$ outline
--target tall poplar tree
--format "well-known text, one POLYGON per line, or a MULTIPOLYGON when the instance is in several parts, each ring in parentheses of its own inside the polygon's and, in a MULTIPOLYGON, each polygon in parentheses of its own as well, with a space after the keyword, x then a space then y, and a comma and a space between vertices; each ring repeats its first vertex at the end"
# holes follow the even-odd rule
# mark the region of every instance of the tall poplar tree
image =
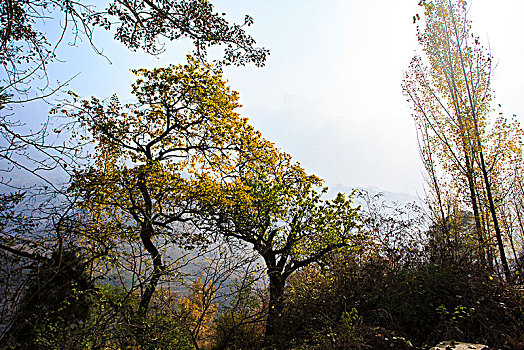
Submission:
POLYGON ((425 55, 414 57, 405 75, 402 87, 412 106, 414 118, 418 129, 422 159, 428 172, 434 210, 441 222, 444 234, 449 234, 448 220, 452 213, 444 208, 469 208, 473 213, 480 260, 491 261, 489 251, 492 231, 505 277, 510 280, 510 271, 505 249, 501 224, 502 183, 499 179, 504 177, 505 164, 513 163, 520 149, 515 141, 508 137, 507 129, 521 130, 503 117, 493 118, 492 102, 493 94, 491 85, 492 69, 492 58, 490 53, 471 32, 471 21, 467 19, 467 9, 465 0, 437 0, 419 2, 424 10, 424 28, 417 27, 418 39, 425 55), (516 147, 499 147, 503 144, 512 144, 516 147))

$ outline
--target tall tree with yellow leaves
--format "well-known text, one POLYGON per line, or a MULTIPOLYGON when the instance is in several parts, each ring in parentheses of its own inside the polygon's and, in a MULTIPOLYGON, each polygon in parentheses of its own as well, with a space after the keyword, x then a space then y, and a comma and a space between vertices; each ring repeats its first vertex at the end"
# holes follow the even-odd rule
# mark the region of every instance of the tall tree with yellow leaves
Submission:
POLYGON ((480 44, 480 40, 471 33, 471 22, 467 18, 467 9, 465 0, 442 0, 424 1, 419 3, 423 8, 425 25, 423 31, 418 27, 418 40, 424 51, 424 58, 419 56, 414 57, 405 75, 402 88, 412 105, 413 115, 418 129, 422 158, 427 170, 434 208, 446 231, 446 218, 452 214, 447 208, 470 208, 473 212, 480 261, 489 261, 490 236, 493 231, 502 268, 507 280, 511 277, 503 239, 500 210, 502 185, 501 179, 505 177, 504 168, 516 159, 515 154, 520 153, 519 142, 509 137, 508 127, 520 136, 520 129, 502 117, 494 118, 491 105, 493 96, 491 85, 492 59, 490 52, 480 44))
MULTIPOLYGON (((138 79, 133 86, 133 93, 138 101, 123 106, 115 95, 106 102, 93 98, 89 100, 77 100, 73 106, 64 106, 56 111, 66 114, 76 122, 70 126, 76 130, 82 125, 87 131, 76 136, 90 139, 95 149, 93 165, 77 171, 69 191, 80 198, 79 207, 89 216, 98 221, 104 221, 113 225, 117 222, 128 229, 121 232, 122 240, 140 244, 151 259, 152 271, 148 277, 142 276, 147 283, 143 286, 138 314, 145 315, 155 290, 166 269, 159 246, 161 242, 188 247, 200 242, 197 237, 180 228, 181 224, 191 222, 191 214, 196 210, 199 175, 206 174, 215 179, 219 179, 228 173, 228 159, 234 159, 242 146, 242 138, 255 132, 235 110, 239 106, 237 93, 229 89, 221 74, 216 72, 209 66, 189 57, 187 64, 149 70, 142 69, 137 71, 138 79)), ((118 239, 118 235, 113 232, 108 240, 118 239)))

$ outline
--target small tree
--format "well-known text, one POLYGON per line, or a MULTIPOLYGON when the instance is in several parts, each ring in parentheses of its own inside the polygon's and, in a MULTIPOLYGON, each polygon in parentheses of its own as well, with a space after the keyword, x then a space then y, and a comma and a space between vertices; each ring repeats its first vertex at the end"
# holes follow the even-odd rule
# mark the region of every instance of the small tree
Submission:
POLYGON ((338 249, 358 244, 361 237, 358 233, 359 221, 356 208, 352 208, 352 199, 340 194, 333 200, 321 200, 322 191, 317 190, 322 181, 314 175, 309 175, 297 164, 292 164, 289 156, 276 150, 273 145, 259 137, 251 142, 264 146, 263 151, 258 153, 250 152, 240 153, 238 160, 238 172, 232 180, 208 185, 214 192, 202 197, 208 200, 206 210, 201 212, 202 228, 210 232, 249 244, 264 260, 269 281, 269 306, 265 337, 266 341, 270 341, 278 332, 278 320, 283 308, 284 290, 287 278, 299 269, 320 261, 324 256, 338 249))

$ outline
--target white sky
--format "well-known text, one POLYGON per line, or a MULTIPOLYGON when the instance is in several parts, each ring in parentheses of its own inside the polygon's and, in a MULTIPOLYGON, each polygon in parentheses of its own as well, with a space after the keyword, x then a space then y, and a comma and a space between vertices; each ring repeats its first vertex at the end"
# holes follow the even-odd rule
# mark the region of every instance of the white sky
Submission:
MULTIPOLYGON (((374 186, 393 192, 422 193, 422 177, 414 128, 408 105, 400 87, 403 72, 417 48, 416 28, 412 21, 413 14, 421 11, 417 0, 214 0, 216 11, 226 13, 229 20, 242 22, 245 14, 251 15, 256 23, 247 31, 255 36, 258 44, 272 50, 265 68, 235 67, 226 69, 225 76, 239 93, 243 107, 241 111, 264 136, 302 163, 308 172, 315 173, 332 185, 339 183, 349 187, 374 186)), ((522 62, 524 51, 524 22, 520 18, 524 12, 524 2, 517 0, 470 0, 474 33, 481 36, 482 43, 491 47, 497 66, 493 82, 497 100, 506 114, 524 116, 524 68, 522 62)), ((98 32, 97 41, 113 64, 85 49, 62 48, 66 62, 54 66, 50 73, 63 77, 82 72, 69 87, 84 96, 95 95, 105 98, 116 92, 128 98, 133 75, 129 72, 130 68, 162 66, 182 62, 191 45, 180 43, 172 44, 167 52, 159 58, 130 52, 110 39, 110 34, 98 32)))

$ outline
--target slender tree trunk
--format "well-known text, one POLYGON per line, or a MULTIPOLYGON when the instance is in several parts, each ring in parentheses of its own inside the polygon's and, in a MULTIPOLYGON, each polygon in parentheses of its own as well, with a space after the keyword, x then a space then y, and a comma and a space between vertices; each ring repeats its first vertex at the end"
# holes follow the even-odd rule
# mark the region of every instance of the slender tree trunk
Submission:
POLYGON ((449 227, 448 218, 445 213, 441 190, 436 173, 434 163, 432 157, 432 150, 430 144, 428 140, 427 131, 427 124, 424 124, 423 129, 423 146, 419 143, 420 153, 422 156, 426 169, 430 175, 431 181, 431 185, 433 186, 437 199, 439 212, 441 223, 441 231, 444 236, 448 254, 451 254, 451 259, 454 260, 455 258, 454 253, 456 252, 452 249, 450 241, 450 231, 449 227), (423 156, 425 152, 428 156, 423 156))
POLYGON ((516 249, 513 237, 513 230, 511 230, 508 223, 506 223, 506 229, 508 233, 508 237, 510 244, 511 250, 512 248, 513 257, 515 261, 517 266, 520 266, 519 259, 516 249))
POLYGON ((489 207, 492 218, 496 236, 499 251, 504 274, 507 280, 511 282, 511 273, 509 269, 509 265, 506 256, 502 239, 502 235, 497 217, 496 210, 492 194, 491 185, 486 168, 483 153, 481 148, 480 151, 480 157, 481 167, 483 178, 485 184, 486 192, 488 199, 489 207))
POLYGON ((475 223, 475 228, 480 249, 479 255, 482 264, 486 267, 486 255, 484 249, 485 244, 483 235, 482 230, 482 226, 480 218, 480 213, 478 205, 478 197, 475 190, 475 185, 473 173, 473 168, 467 152, 465 150, 466 169, 467 173, 466 175, 470 194, 470 198, 472 205, 475 223))
MULTIPOLYGON (((524 227, 520 213, 519 206, 518 204, 514 204, 515 208, 515 211, 518 219, 521 235, 523 231, 524 233, 524 227)), ((520 257, 515 250, 513 239, 511 241, 513 252, 514 250, 514 255, 517 266, 520 268, 520 267, 522 263, 520 259, 520 257)))
POLYGON ((143 244, 146 250, 151 256, 153 263, 153 270, 150 279, 145 288, 145 290, 141 298, 137 314, 137 328, 135 332, 136 340, 142 349, 152 350, 156 348, 149 338, 147 330, 150 326, 148 322, 144 322, 147 320, 147 311, 153 296, 163 272, 163 267, 160 254, 151 239, 153 231, 152 226, 144 222, 141 226, 140 236, 143 244))
POLYGON ((152 236, 152 226, 143 223, 143 227, 140 234, 142 242, 145 248, 150 255, 152 259, 153 265, 153 272, 150 279, 148 284, 146 286, 144 294, 142 296, 139 306, 139 315, 145 315, 155 290, 163 272, 163 266, 160 254, 159 252, 151 240, 152 236))
POLYGON ((139 306, 139 315, 145 316, 149 305, 158 283, 163 272, 163 266, 160 254, 158 250, 155 246, 152 241, 154 230, 151 217, 152 209, 153 205, 147 184, 147 174, 148 170, 147 166, 142 166, 138 174, 138 179, 137 184, 144 201, 144 216, 143 220, 140 224, 140 237, 146 251, 150 254, 153 264, 153 272, 143 294, 139 306))
MULTIPOLYGON (((464 79, 468 97, 471 116, 474 126, 474 130, 475 142, 478 148, 481 169, 486 192, 488 198, 489 208, 492 218, 502 265, 505 277, 509 281, 511 280, 511 276, 505 252, 500 228, 493 199, 491 185, 486 167, 480 135, 477 113, 477 108, 479 92, 475 90, 466 71, 466 65, 464 61, 464 57, 461 46, 457 44, 457 49, 460 59, 460 65, 464 79)), ((456 44, 460 43, 459 32, 457 28, 457 23, 453 21, 456 44)), ((450 1, 448 4, 449 8, 452 8, 450 1)), ((491 64, 491 60, 487 63, 491 64)), ((487 87, 486 92, 489 91, 487 87)))
MULTIPOLYGON (((487 235, 485 238, 485 248, 486 250, 488 267, 491 271, 494 270, 494 265, 495 259, 494 257, 493 248, 490 242, 491 238, 487 235)), ((484 233, 485 232, 489 232, 487 225, 487 220, 486 215, 490 215, 490 213, 481 212, 481 221, 484 233)))

